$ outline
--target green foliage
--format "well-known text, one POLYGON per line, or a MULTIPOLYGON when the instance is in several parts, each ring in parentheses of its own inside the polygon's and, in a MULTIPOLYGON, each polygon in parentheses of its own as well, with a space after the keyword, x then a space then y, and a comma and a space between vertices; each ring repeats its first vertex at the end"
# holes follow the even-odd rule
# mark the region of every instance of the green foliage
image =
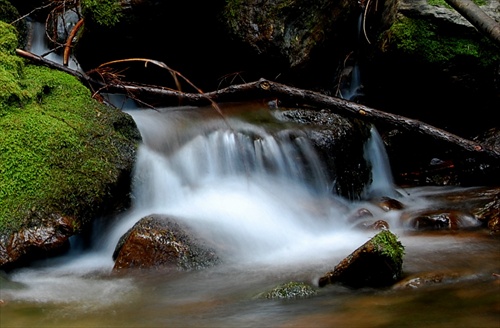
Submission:
POLYGON ((377 251, 384 255, 388 256, 391 260, 399 266, 401 266, 403 261, 404 251, 404 246, 399 242, 397 238, 393 233, 388 230, 383 230, 372 238, 372 242, 377 249, 377 251))
POLYGON ((464 58, 468 57, 478 59, 480 64, 484 67, 488 67, 497 63, 500 59, 500 55, 495 47, 487 40, 483 38, 472 39, 471 37, 463 36, 458 36, 444 29, 440 29, 436 26, 424 20, 419 20, 408 18, 404 18, 393 24, 390 30, 390 43, 398 50, 420 59, 429 63, 444 63, 455 60, 457 58, 464 58))
POLYGON ((276 287, 265 295, 266 298, 271 299, 284 299, 303 298, 312 296, 316 295, 317 291, 309 285, 299 282, 289 282, 276 287))
POLYGON ((109 27, 113 26, 119 22, 123 15, 121 8, 120 1, 116 0, 81 0, 81 5, 82 11, 85 17, 90 17, 96 22, 100 25, 109 27))
POLYGON ((8 26, 0 22, 0 79, 3 83, 0 94, 0 234, 18 229, 29 222, 35 213, 39 215, 56 212, 62 215, 85 218, 89 208, 105 199, 109 191, 103 186, 112 184, 120 172, 117 164, 124 156, 122 150, 118 149, 117 140, 128 139, 113 128, 122 114, 93 100, 89 91, 74 77, 65 73, 31 65, 26 65, 11 51, 15 47, 12 37, 16 35, 8 26))

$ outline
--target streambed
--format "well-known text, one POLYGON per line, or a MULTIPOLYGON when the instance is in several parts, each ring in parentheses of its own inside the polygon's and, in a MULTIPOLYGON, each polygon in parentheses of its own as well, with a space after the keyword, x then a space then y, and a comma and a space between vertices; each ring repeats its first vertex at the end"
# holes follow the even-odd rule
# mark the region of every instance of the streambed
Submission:
MULTIPOLYGON (((111 225, 96 228, 91 248, 80 248, 78 238, 72 240, 72 250, 65 256, 40 262, 4 275, 1 281, 1 327, 8 327, 334 327, 447 327, 498 327, 500 320, 500 280, 495 274, 500 273, 500 237, 479 226, 460 230, 415 231, 400 221, 398 211, 384 211, 368 201, 349 202, 333 195, 320 181, 324 178, 319 167, 308 177, 293 173, 303 171, 286 160, 283 150, 290 146, 257 129, 252 134, 260 133, 260 146, 274 159, 273 170, 251 157, 252 169, 241 165, 239 152, 245 139, 236 142, 233 133, 220 132, 219 126, 207 120, 199 120, 208 124, 189 131, 187 139, 182 110, 165 112, 170 118, 164 120, 155 112, 132 113, 147 144, 138 152, 133 208, 115 219, 111 225), (113 272, 112 252, 119 238, 141 218, 151 213, 161 213, 178 217, 214 241, 223 260, 219 265, 199 271, 183 272, 158 270, 120 273, 113 272), (377 232, 357 229, 347 215, 367 207, 376 217, 386 221, 405 247, 403 270, 406 284, 385 289, 351 289, 337 285, 317 288, 317 279, 377 232), (291 281, 308 283, 317 291, 317 295, 302 299, 269 299, 264 296, 276 286, 291 281)), ((406 210, 416 210, 445 206, 447 193, 470 195, 471 189, 448 187, 425 187, 401 189, 394 187, 406 210)), ((301 154, 310 154, 307 143, 293 144, 302 148, 301 154)), ((316 158, 312 156, 307 166, 314 166, 316 158)), ((186 115, 197 115, 191 108, 186 115)), ((379 147, 367 151, 382 151, 379 147)), ((388 172, 387 167, 376 172, 388 172)), ((384 160, 376 165, 387 165, 384 160)))

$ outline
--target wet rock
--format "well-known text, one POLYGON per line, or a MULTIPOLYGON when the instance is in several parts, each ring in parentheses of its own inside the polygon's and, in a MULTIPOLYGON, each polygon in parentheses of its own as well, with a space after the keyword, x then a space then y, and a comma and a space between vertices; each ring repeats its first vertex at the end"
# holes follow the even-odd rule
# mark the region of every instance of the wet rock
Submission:
POLYGON ((430 210, 418 213, 408 214, 402 216, 406 226, 416 230, 454 230, 471 228, 475 228, 481 226, 481 222, 472 215, 464 212, 452 210, 453 211, 439 210, 430 210))
POLYGON ((22 229, 10 235, 5 235, 1 236, 0 245, 0 269, 9 269, 21 266, 32 261, 62 253, 69 248, 69 237, 74 234, 78 226, 78 222, 71 218, 54 214, 40 221, 40 225, 29 228, 22 229))
POLYGON ((214 251, 205 246, 203 242, 197 239, 189 228, 177 222, 172 218, 156 215, 152 215, 142 219, 133 226, 120 240, 113 255, 115 261, 114 270, 133 268, 141 269, 160 268, 166 268, 170 267, 185 270, 199 269, 214 265, 219 261, 214 251))
POLYGON ((307 284, 299 282, 290 282, 278 286, 269 292, 265 294, 265 298, 272 299, 288 299, 305 298, 313 296, 317 294, 317 291, 311 286, 307 284))
POLYGON ((336 194, 343 196, 349 199, 360 199, 365 187, 369 180, 371 172, 364 157, 363 147, 370 134, 369 127, 366 123, 336 115, 327 110, 316 111, 303 108, 282 108, 274 113, 277 118, 282 121, 299 123, 316 150, 329 175, 329 180, 335 182, 332 188, 336 194))
POLYGON ((393 289, 414 289, 433 285, 438 284, 454 281, 465 275, 464 273, 452 272, 429 272, 425 273, 420 273, 413 275, 407 277, 396 283, 393 287, 393 289))
POLYGON ((389 230, 389 225, 386 221, 382 220, 378 220, 374 222, 362 222, 356 225, 356 228, 364 230, 389 230))
POLYGON ((378 207, 379 206, 383 211, 388 212, 394 210, 400 210, 404 208, 404 205, 400 202, 399 201, 392 198, 386 197, 382 197, 378 200, 374 201, 378 207))
POLYGON ((500 216, 499 218, 498 215, 496 217, 488 221, 488 228, 492 234, 500 234, 500 216))
POLYGON ((332 271, 327 273, 319 279, 319 286, 322 287, 328 284, 339 283, 353 288, 368 287, 384 287, 394 284, 401 276, 404 251, 404 247, 393 233, 387 230, 380 232, 352 253, 338 264, 332 271))

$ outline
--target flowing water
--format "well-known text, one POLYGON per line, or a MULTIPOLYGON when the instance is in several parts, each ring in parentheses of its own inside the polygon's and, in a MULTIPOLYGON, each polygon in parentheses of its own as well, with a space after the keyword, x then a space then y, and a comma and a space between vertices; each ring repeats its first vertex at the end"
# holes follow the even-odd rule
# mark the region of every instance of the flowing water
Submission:
MULTIPOLYGON (((482 230, 453 233, 415 234, 398 221, 399 213, 387 213, 368 202, 350 202, 332 194, 313 149, 300 133, 292 136, 289 128, 272 123, 268 129, 248 123, 246 117, 269 115, 266 121, 272 121, 272 113, 261 105, 249 104, 227 105, 231 114, 223 121, 209 108, 169 108, 158 110, 129 110, 143 135, 144 143, 139 150, 135 171, 133 208, 106 226, 96 227, 91 249, 80 249, 76 237, 70 254, 14 271, 2 278, 1 327, 93 327, 110 326, 133 327, 305 327, 361 326, 365 327, 410 326, 498 327, 500 283, 491 276, 500 269, 499 241, 482 230), (317 286, 317 279, 377 232, 354 229, 348 218, 360 208, 367 208, 389 223, 407 249, 403 268, 406 275, 429 272, 452 273, 450 281, 416 289, 370 289, 352 290, 341 286, 316 287, 319 294, 305 299, 281 300, 268 299, 262 296, 278 285, 293 280, 317 286), (223 262, 215 267, 189 272, 166 271, 113 273, 112 252, 120 236, 142 217, 151 213, 162 213, 176 216, 216 245, 223 262)), ((398 199, 409 208, 429 207, 432 203, 422 195, 447 192, 442 188, 415 188, 402 191, 394 187, 383 154, 373 154, 384 150, 377 146, 376 130, 365 150, 376 171, 388 180, 375 190, 398 191, 398 199)))
MULTIPOLYGON (((492 273, 500 273, 500 240, 481 229, 445 232, 416 233, 399 220, 400 211, 386 212, 368 201, 349 201, 335 195, 313 148, 297 128, 278 123, 269 109, 259 104, 231 104, 223 107, 227 119, 221 119, 212 108, 181 107, 152 110, 126 109, 137 123, 144 141, 138 152, 134 176, 132 208, 107 224, 96 225, 90 247, 82 247, 77 236, 72 241, 72 248, 67 255, 37 263, 0 276, 1 286, 0 327, 411 327, 500 327, 500 280, 493 278, 492 273), (118 239, 142 217, 152 213, 175 216, 212 242, 222 261, 216 266, 198 271, 147 271, 114 274, 112 254, 118 239), (405 275, 432 273, 446 277, 440 282, 419 288, 351 289, 340 286, 317 287, 317 279, 377 232, 355 229, 349 218, 361 208, 368 208, 378 218, 386 220, 405 247, 403 270, 405 275), (291 281, 305 282, 317 289, 317 295, 308 298, 285 300, 268 299, 262 296, 278 285, 291 281)), ((429 208, 439 203, 430 196, 458 190, 433 187, 400 189, 393 183, 388 159, 375 128, 364 152, 373 166, 374 182, 367 189, 367 194, 388 195, 395 197, 409 209, 429 208)))

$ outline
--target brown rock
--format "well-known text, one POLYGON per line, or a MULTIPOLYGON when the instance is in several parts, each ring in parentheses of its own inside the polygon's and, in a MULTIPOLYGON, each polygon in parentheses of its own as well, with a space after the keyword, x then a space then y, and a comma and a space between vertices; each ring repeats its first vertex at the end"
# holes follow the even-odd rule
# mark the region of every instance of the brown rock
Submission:
POLYGON ((171 267, 186 270, 197 269, 215 264, 218 260, 214 252, 202 245, 202 243, 194 238, 191 231, 186 227, 181 225, 171 218, 153 215, 142 219, 131 228, 121 239, 115 251, 113 256, 115 260, 114 270, 129 268, 137 268, 141 269, 156 268, 164 268, 171 267))
POLYGON ((49 217, 41 221, 41 225, 30 228, 23 229, 10 235, 0 242, 0 269, 7 269, 20 266, 23 264, 62 252, 68 249, 69 245, 69 238, 76 230, 78 225, 73 218, 54 214, 49 217))

